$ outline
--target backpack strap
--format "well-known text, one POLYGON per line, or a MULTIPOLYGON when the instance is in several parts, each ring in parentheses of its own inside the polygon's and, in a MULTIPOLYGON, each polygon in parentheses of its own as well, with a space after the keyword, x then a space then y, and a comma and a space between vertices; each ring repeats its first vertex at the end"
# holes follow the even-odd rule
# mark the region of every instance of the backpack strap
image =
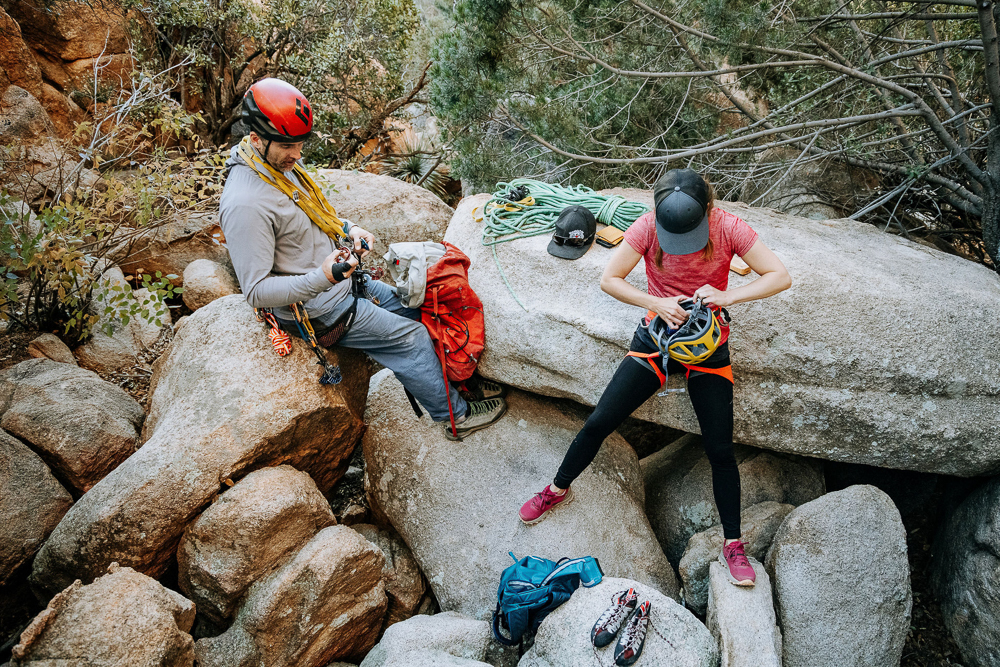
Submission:
POLYGON ((492 631, 495 639, 503 645, 510 647, 517 646, 522 642, 513 640, 502 636, 500 629, 502 618, 501 610, 499 602, 493 614, 492 623, 492 631))

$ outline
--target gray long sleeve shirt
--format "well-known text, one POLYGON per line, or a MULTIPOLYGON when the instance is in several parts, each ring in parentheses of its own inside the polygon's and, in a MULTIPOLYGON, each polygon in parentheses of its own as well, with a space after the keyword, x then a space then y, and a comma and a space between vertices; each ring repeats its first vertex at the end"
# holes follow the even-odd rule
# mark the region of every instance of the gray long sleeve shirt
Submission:
MULTIPOLYGON (((271 308, 278 317, 290 320, 294 319, 288 304, 303 302, 311 319, 333 312, 350 294, 351 280, 331 284, 320 267, 325 258, 337 249, 334 241, 315 225, 304 212, 285 194, 258 176, 238 155, 235 146, 227 165, 229 172, 220 202, 220 225, 226 238, 226 244, 242 290, 251 306, 257 308, 271 308)), ((285 174, 298 185, 293 172, 285 174)), ((345 232, 349 231, 349 223, 345 222, 345 232)))

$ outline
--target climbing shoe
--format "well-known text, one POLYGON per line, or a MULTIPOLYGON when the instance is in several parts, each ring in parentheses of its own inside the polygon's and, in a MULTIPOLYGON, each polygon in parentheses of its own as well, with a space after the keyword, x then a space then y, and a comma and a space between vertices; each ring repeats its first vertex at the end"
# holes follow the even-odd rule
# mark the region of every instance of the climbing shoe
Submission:
POLYGON ((536 494, 522 506, 519 512, 520 519, 527 525, 532 525, 541 521, 550 510, 560 504, 567 504, 572 500, 573 494, 572 489, 567 489, 562 495, 558 495, 551 490, 550 486, 546 486, 544 490, 536 494))
POLYGON ((648 626, 651 603, 647 600, 643 602, 629 619, 623 632, 615 648, 615 664, 620 667, 627 667, 632 665, 640 658, 643 648, 648 626))
POLYGON ((602 648, 610 644, 614 639, 625 620, 637 605, 637 595, 634 587, 626 591, 621 591, 612 596, 612 603, 600 616, 592 629, 591 636, 593 645, 598 648, 602 648))
POLYGON ((477 401, 488 400, 494 398, 505 398, 507 391, 506 387, 497 383, 478 376, 479 375, 473 375, 461 385, 459 394, 467 401, 477 401))
POLYGON ((737 540, 728 544, 724 544, 719 560, 725 568, 730 582, 738 586, 751 587, 755 585, 755 572, 745 554, 744 544, 737 540))
POLYGON ((460 422, 456 420, 456 427, 457 435, 453 433, 450 421, 444 424, 445 435, 450 440, 459 440, 474 432, 487 427, 499 420, 506 413, 507 405, 501 397, 485 400, 468 402, 469 409, 464 419, 460 422))

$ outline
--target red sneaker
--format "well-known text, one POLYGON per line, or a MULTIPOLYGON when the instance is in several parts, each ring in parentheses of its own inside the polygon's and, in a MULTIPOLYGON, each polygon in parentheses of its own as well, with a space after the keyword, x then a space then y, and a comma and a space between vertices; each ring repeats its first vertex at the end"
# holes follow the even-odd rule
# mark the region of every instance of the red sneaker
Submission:
POLYGON ((558 495, 551 491, 550 486, 546 486, 544 490, 538 493, 523 505, 519 511, 519 517, 526 525, 532 525, 541 521, 550 510, 562 503, 568 504, 573 499, 573 493, 571 489, 567 489, 564 494, 558 495))
POLYGON ((754 586, 756 577, 754 570, 745 554, 744 546, 741 541, 737 540, 724 545, 719 560, 725 568, 729 579, 734 585, 750 587, 754 586))

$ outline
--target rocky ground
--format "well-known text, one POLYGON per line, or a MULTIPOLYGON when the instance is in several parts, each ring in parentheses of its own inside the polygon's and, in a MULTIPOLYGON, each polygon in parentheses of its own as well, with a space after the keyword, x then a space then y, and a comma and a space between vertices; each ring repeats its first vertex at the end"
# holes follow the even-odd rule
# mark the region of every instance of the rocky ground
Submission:
MULTIPOLYGON (((414 417, 392 373, 378 373, 359 353, 331 351, 346 380, 333 388, 317 384, 315 359, 300 341, 279 361, 243 298, 224 284, 198 276, 227 277, 226 258, 196 258, 197 246, 186 246, 187 267, 174 269, 191 289, 166 326, 123 330, 69 350, 49 337, 47 359, 24 360, 33 334, 10 332, 0 338, 0 409, 8 461, 43 468, 73 506, 50 511, 44 534, 15 534, 0 595, 1 659, 20 667, 78 642, 91 648, 116 641, 106 628, 157 625, 160 653, 178 655, 178 665, 257 664, 322 667, 338 660, 367 667, 454 664, 514 667, 518 658, 496 652, 486 624, 507 550, 553 558, 585 554, 600 557, 608 583, 580 593, 545 625, 520 667, 555 667, 594 657, 572 609, 600 610, 614 586, 636 586, 658 603, 648 654, 665 663, 711 665, 769 651, 768 666, 779 660, 774 628, 783 629, 785 665, 795 667, 821 643, 826 666, 899 664, 908 667, 964 666, 958 646, 943 625, 976 576, 944 577, 949 596, 939 605, 941 566, 931 558, 937 533, 982 479, 953 476, 991 471, 992 388, 943 362, 930 343, 902 373, 917 390, 841 351, 824 332, 835 328, 821 309, 809 314, 810 325, 776 337, 774 318, 739 312, 739 409, 772 399, 767 413, 736 414, 742 429, 736 458, 744 479, 744 529, 761 585, 748 591, 730 586, 711 563, 722 535, 711 497, 710 468, 691 429, 685 395, 653 400, 618 430, 577 483, 574 506, 530 528, 517 521, 516 507, 546 482, 588 414, 596 388, 621 359, 617 345, 634 325, 594 288, 600 250, 573 266, 580 293, 515 310, 508 292, 489 281, 490 257, 476 259, 472 280, 482 284, 490 346, 480 365, 486 376, 512 382, 508 415, 496 425, 455 444, 440 438, 440 427, 414 417), (928 390, 910 422, 882 449, 861 437, 856 421, 884 410, 887 391, 903 403, 928 390), (530 347, 507 335, 514 330, 537 332, 530 347), (98 616, 83 613, 111 595, 98 616), (18 632, 35 617, 17 650, 18 632), (854 574, 831 578, 831 566, 854 574), (855 377, 859 362, 870 375, 855 377)), ((777 251, 808 255, 798 234, 835 246, 829 227, 753 211, 762 233, 775 235, 777 251)), ((43 493, 19 493, 5 516, 31 516, 43 493)), ((898 241, 864 237, 880 253, 924 253, 898 241)), ((385 218, 421 208, 423 194, 412 201, 392 197, 385 218)), ((443 236, 450 212, 425 206, 426 219, 443 236)), ((469 254, 480 250, 460 208, 451 226, 468 237, 469 254)), ((935 256, 936 272, 962 277, 967 269, 935 256)), ((992 364, 991 331, 970 343, 992 364)), ((980 511, 963 524, 960 539, 969 540, 983 519, 980 511)), ((834 298, 803 280, 801 300, 834 298)), ((917 287, 896 285, 899 312, 917 287)), ((824 264, 828 284, 851 278, 824 264)), ((541 272, 561 267, 530 251, 541 272)), ((41 521, 11 521, 7 529, 38 528, 41 521)), ((992 566, 988 560, 959 563, 967 571, 992 566)), ((26 486, 15 465, 0 472, 26 486)), ((194 232, 210 235, 214 222, 205 218, 194 232)), ((980 552, 963 542, 950 557, 980 552)))

